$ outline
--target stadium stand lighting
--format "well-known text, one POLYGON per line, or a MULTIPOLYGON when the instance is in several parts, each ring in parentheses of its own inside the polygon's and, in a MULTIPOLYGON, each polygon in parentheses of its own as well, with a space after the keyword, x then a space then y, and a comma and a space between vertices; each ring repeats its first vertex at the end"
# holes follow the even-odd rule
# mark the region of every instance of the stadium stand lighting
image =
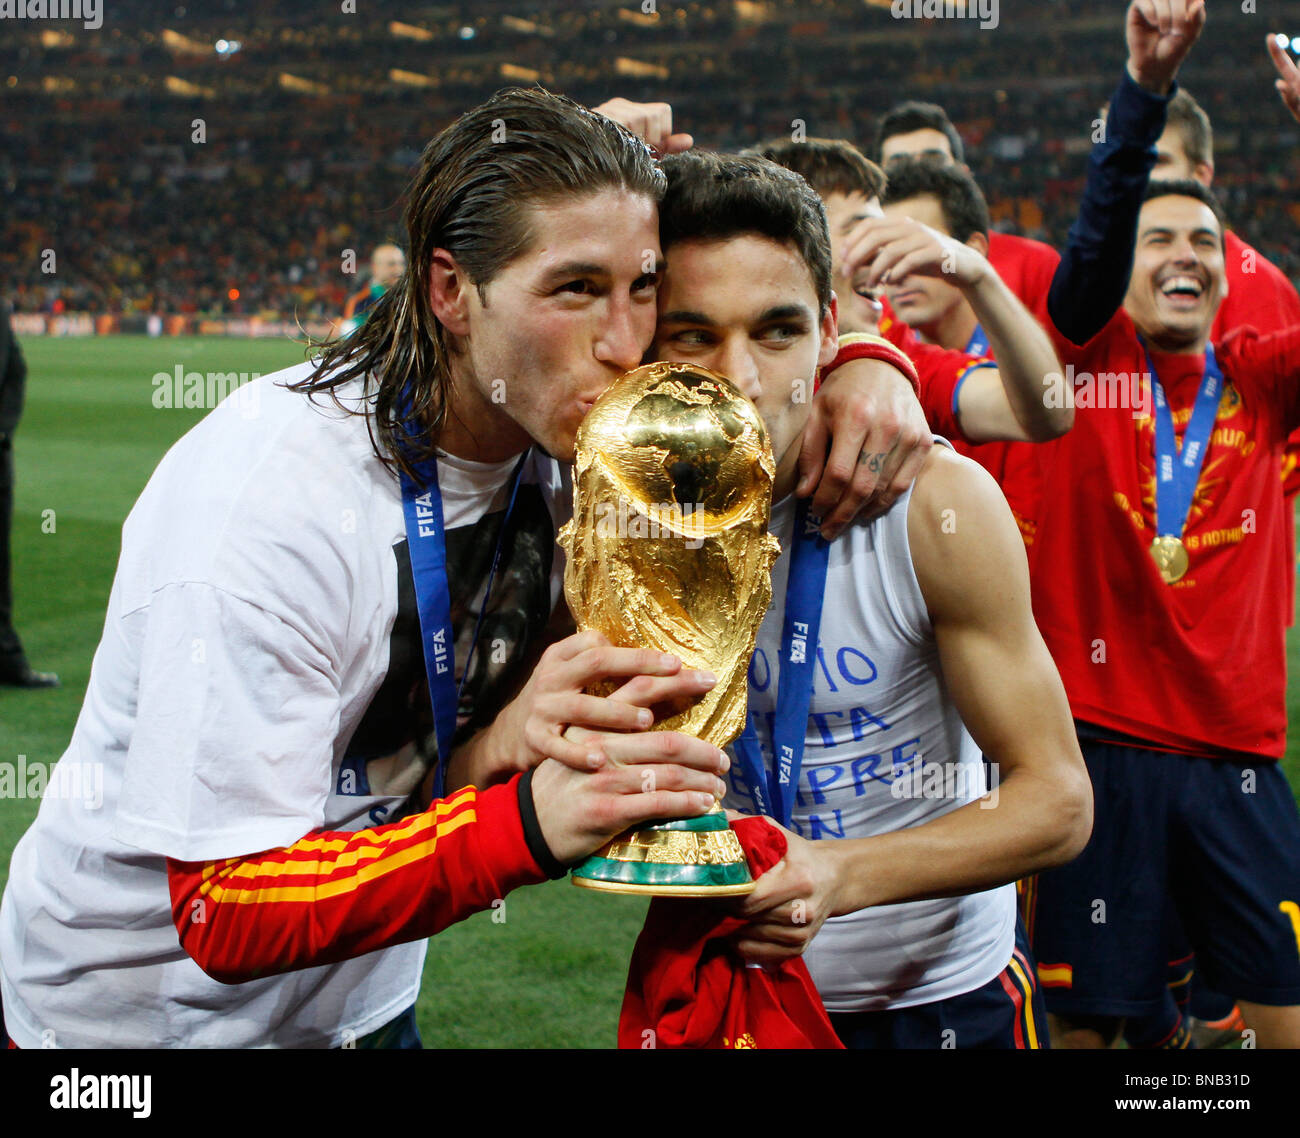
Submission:
POLYGON ((670 75, 669 67, 621 56, 616 58, 615 65, 616 74, 627 77, 668 79, 670 75))
POLYGON ((389 72, 389 79, 394 83, 401 85, 417 87, 437 87, 437 81, 431 77, 422 73, 393 68, 389 72))
MULTIPOLYGON (((428 29, 399 21, 390 21, 388 28, 389 33, 396 38, 408 39, 421 42, 426 42, 434 39, 434 33, 428 29)), ((462 38, 469 38, 462 35, 462 38)))
POLYGON ((535 21, 510 15, 503 15, 501 19, 503 27, 509 30, 531 35, 554 36, 555 32, 554 28, 540 24, 535 21))
POLYGON ((174 54, 208 55, 210 49, 207 44, 170 29, 164 29, 162 33, 163 46, 174 54))
POLYGON ((320 95, 329 95, 331 90, 328 85, 285 72, 281 72, 278 76, 278 85, 283 89, 301 94, 320 95))
POLYGON ((502 78, 514 81, 532 83, 540 82, 542 73, 534 69, 503 62, 500 66, 500 74, 502 78))
POLYGON ((170 94, 188 98, 201 97, 212 97, 215 93, 214 88, 202 86, 175 76, 167 76, 164 80, 164 88, 170 94))
POLYGON ((658 27, 659 19, 658 11, 647 13, 637 9, 629 9, 619 8, 618 13, 619 19, 631 24, 642 27, 658 27))

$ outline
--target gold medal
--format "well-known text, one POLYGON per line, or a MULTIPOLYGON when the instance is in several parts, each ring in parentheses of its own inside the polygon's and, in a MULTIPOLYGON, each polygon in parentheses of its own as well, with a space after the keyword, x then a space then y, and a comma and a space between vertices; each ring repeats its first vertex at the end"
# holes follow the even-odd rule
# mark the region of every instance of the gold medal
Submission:
POLYGON ((1189 557, 1185 546, 1181 538, 1173 536, 1158 536, 1149 548, 1164 583, 1171 584, 1177 582, 1185 575, 1189 567, 1189 557))

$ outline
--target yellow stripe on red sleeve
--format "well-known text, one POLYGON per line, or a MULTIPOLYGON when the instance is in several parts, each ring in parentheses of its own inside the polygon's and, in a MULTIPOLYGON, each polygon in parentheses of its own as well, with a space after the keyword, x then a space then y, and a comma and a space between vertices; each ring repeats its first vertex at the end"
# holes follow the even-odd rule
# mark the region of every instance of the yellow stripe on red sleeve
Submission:
POLYGON ((516 887, 546 879, 528 847, 519 815, 517 778, 482 792, 469 787, 402 821, 355 832, 315 831, 291 846, 246 857, 191 864, 167 859, 174 922, 184 949, 212 977, 227 984, 339 961, 430 935, 485 908, 516 887))

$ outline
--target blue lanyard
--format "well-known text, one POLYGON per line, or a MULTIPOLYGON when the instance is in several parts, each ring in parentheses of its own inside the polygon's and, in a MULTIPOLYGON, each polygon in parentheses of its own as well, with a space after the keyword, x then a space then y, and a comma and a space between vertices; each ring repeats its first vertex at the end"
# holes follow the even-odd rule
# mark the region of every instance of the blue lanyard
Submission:
POLYGON ((769 771, 764 763, 752 711, 734 747, 759 809, 789 828, 802 764, 813 685, 814 669, 831 544, 820 536, 818 521, 809 517, 808 500, 801 500, 796 513, 794 541, 787 584, 779 666, 779 683, 772 735, 772 749, 777 767, 769 771))
POLYGON ((528 452, 524 452, 514 469, 508 506, 498 536, 486 589, 458 688, 455 682, 454 640, 447 569, 444 519, 435 458, 412 464, 422 484, 427 488, 423 493, 405 472, 400 472, 403 510, 438 752, 432 798, 444 797, 446 769, 457 725, 459 703, 472 662, 528 452))
POLYGON ((1223 388, 1223 377, 1212 346, 1207 344, 1205 356, 1205 372, 1181 446, 1177 444, 1172 415, 1148 350, 1142 343, 1152 383, 1155 409, 1156 511, 1157 536, 1181 537, 1209 447, 1223 388))
POLYGON ((966 355, 977 358, 982 358, 989 352, 990 342, 981 325, 977 324, 967 345, 965 351, 966 355))

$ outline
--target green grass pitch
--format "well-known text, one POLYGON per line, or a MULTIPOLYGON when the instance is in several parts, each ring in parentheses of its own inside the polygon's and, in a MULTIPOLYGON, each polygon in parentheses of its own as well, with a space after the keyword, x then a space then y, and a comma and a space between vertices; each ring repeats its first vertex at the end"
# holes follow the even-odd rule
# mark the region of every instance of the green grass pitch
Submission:
MULTIPOLYGON (((265 374, 303 360, 302 346, 287 342, 184 338, 114 338, 22 340, 30 370, 26 412, 15 439, 17 483, 13 536, 15 619, 34 667, 59 671, 64 686, 58 691, 22 692, 0 688, 0 762, 54 762, 62 754, 76 722, 119 551, 121 522, 167 448, 202 417, 203 410, 155 409, 153 375, 176 369, 265 374)), ((417 1015, 426 1047, 612 1047, 628 957, 644 912, 645 902, 582 891, 563 881, 517 892, 506 900, 503 913, 478 915, 431 940, 417 1015)), ((38 802, 21 798, 0 799, 0 887, 7 877, 10 852, 35 815, 38 802)), ((1300 787, 1300 746, 1290 744, 1285 765, 1294 787, 1300 787)), ((1292 675, 1299 643, 1293 634, 1287 644, 1292 675)), ((1300 699, 1300 685, 1290 685, 1289 706, 1293 713, 1300 699)))

